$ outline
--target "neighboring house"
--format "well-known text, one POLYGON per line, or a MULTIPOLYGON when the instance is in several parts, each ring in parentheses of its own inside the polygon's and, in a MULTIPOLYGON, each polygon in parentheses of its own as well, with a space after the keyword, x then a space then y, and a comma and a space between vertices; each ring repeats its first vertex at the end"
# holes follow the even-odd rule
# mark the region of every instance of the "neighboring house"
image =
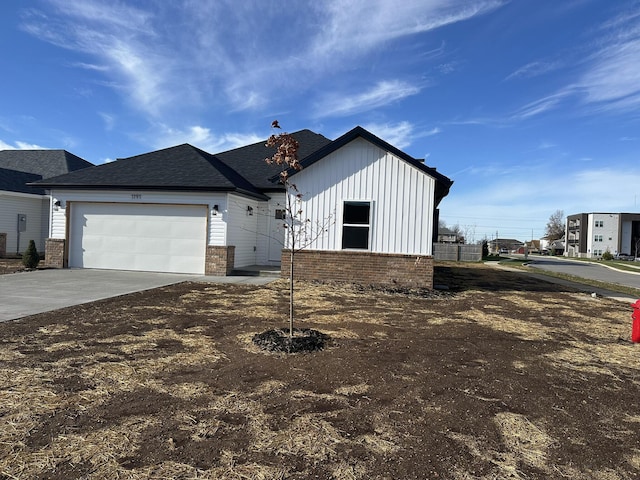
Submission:
MULTIPOLYGON (((135 270, 220 275, 228 275, 235 269, 255 265, 280 265, 289 258, 283 251, 285 236, 282 221, 286 192, 277 179, 279 169, 263 161, 276 151, 262 142, 214 155, 186 144, 132 157, 35 183, 50 190, 54 203, 50 234, 47 244, 47 263, 52 266, 135 270)), ((432 286, 432 245, 437 205, 447 194, 453 181, 359 127, 333 141, 306 129, 293 134, 300 144, 299 153, 304 169, 291 177, 304 197, 302 209, 314 219, 333 218, 326 233, 297 256, 300 267, 299 278, 409 284, 432 286), (354 225, 348 223, 354 215, 359 219, 354 225)))
POLYGON ((510 253, 518 251, 518 249, 524 246, 524 243, 518 240, 514 239, 507 239, 497 238, 489 242, 489 249, 490 253, 510 253))
POLYGON ((640 257, 640 213, 581 213, 567 216, 566 225, 566 247, 565 256, 573 257, 600 258, 607 251, 614 255, 625 254, 640 257))
POLYGON ((27 184, 94 165, 64 150, 2 150, 0 154, 0 234, 4 238, 5 254, 21 254, 26 248, 30 240, 34 240, 39 252, 44 252, 45 242, 49 232, 50 199, 42 187, 34 187, 27 184))
POLYGON ((547 237, 540 238, 540 251, 542 254, 563 255, 566 247, 565 243, 565 236, 560 239, 552 240, 547 237))
POLYGON ((438 227, 438 234, 437 243, 458 243, 458 238, 457 233, 445 227, 438 227))
POLYGON ((529 241, 525 241, 524 245, 523 245, 517 249, 515 253, 521 254, 530 253, 540 253, 540 240, 533 240, 529 241))

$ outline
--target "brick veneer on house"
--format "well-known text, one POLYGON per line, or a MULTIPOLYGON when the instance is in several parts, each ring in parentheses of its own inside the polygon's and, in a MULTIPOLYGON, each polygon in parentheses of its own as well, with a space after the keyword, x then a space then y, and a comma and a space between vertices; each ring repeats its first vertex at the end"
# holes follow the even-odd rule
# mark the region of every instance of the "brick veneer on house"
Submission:
POLYGON ((225 276, 230 275, 234 268, 235 254, 235 246, 207 246, 205 264, 205 275, 220 276, 225 276))
MULTIPOLYGON (((379 285, 392 285, 410 287, 433 288, 433 257, 427 256, 388 254, 351 251, 332 251, 304 250, 295 254, 294 267, 294 278, 301 280, 309 280, 332 281, 379 285)), ((282 252, 281 276, 288 279, 290 268, 290 253, 287 249, 282 252)))
POLYGON ((5 233, 0 233, 0 258, 2 258, 6 256, 6 238, 7 234, 5 233))
POLYGON ((44 266, 52 268, 65 268, 64 249, 65 251, 65 239, 60 239, 48 238, 45 242, 45 255, 44 266))

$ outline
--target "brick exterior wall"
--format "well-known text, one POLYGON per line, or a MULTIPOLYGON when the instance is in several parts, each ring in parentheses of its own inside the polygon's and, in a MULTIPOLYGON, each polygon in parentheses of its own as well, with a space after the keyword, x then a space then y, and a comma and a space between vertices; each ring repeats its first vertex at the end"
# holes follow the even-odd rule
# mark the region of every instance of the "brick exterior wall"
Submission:
MULTIPOLYGON (((424 256, 348 251, 332 251, 304 250, 295 254, 294 278, 301 280, 311 280, 344 282, 375 285, 389 285, 407 287, 433 288, 433 256, 424 256)), ((288 278, 290 270, 290 254, 289 250, 283 250, 282 257, 281 274, 282 278, 288 278)))
POLYGON ((7 234, 5 233, 0 233, 0 258, 4 258, 6 255, 6 240, 7 234))
POLYGON ((205 264, 205 275, 218 276, 226 276, 230 275, 234 268, 235 254, 235 246, 207 246, 205 264))
POLYGON ((65 246, 65 239, 58 239, 48 238, 45 242, 45 255, 44 266, 51 268, 66 268, 67 265, 64 258, 65 246))

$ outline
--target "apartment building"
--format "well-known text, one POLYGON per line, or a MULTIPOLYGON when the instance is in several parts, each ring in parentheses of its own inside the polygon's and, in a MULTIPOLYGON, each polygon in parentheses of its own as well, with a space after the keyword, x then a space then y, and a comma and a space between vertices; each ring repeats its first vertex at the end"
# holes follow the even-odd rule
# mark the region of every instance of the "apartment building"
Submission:
POLYGON ((566 242, 565 256, 573 257, 600 258, 607 251, 614 255, 623 254, 640 257, 640 213, 580 213, 567 216, 565 236, 566 242))

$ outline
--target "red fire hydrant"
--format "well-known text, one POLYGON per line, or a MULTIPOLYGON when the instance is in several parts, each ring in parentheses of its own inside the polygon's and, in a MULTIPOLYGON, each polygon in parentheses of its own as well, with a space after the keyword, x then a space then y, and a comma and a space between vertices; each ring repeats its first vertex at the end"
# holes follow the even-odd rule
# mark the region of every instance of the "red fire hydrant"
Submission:
POLYGON ((630 305, 634 308, 632 315, 633 322, 632 327, 632 334, 631 338, 632 342, 636 343, 640 343, 640 300, 630 305))

